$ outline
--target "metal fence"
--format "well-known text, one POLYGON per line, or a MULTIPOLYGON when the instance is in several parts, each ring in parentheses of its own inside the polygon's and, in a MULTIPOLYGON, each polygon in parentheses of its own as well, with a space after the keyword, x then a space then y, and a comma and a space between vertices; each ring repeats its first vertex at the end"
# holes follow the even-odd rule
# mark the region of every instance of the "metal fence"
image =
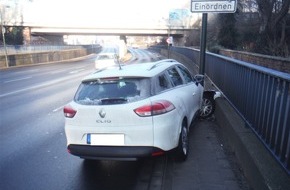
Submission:
MULTIPOLYGON (((62 50, 77 49, 82 47, 83 46, 65 45, 61 46, 47 45, 6 45, 7 54, 14 54, 23 53, 38 52, 55 51, 62 50)), ((5 47, 2 45, 0 45, 0 55, 4 55, 5 53, 5 47)))
MULTIPOLYGON (((252 64, 215 54, 207 53, 206 56, 205 72, 220 90, 244 120, 247 125, 252 129, 258 138, 262 141, 265 146, 288 173, 290 176, 290 87, 290 74, 277 71, 252 64)), ((175 47, 171 47, 171 51, 177 52, 191 59, 194 63, 199 64, 199 51, 191 48, 175 47)))

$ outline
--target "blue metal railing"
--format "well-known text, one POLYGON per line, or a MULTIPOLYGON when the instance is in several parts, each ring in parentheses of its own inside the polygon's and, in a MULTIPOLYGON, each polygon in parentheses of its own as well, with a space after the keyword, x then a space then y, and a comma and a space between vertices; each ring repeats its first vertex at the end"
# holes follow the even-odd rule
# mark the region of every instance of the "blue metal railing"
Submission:
MULTIPOLYGON (((223 93, 228 100, 245 121, 248 126, 252 129, 258 138, 262 141, 265 146, 288 173, 290 176, 290 74, 277 71, 248 63, 212 53, 207 53, 206 56, 205 73, 223 93)), ((199 51, 194 49, 181 47, 170 47, 172 51, 179 53, 187 57, 195 63, 199 65, 199 51)))

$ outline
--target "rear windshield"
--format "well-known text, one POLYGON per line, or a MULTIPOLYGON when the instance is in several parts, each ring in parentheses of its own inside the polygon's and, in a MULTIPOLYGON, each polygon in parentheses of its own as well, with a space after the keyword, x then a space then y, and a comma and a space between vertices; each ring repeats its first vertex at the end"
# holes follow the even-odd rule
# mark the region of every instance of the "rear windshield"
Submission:
POLYGON ((77 103, 85 105, 103 105, 118 104, 122 104, 135 101, 146 98, 150 95, 150 80, 147 78, 132 78, 128 79, 110 79, 91 81, 82 82, 78 89, 74 99, 77 103))

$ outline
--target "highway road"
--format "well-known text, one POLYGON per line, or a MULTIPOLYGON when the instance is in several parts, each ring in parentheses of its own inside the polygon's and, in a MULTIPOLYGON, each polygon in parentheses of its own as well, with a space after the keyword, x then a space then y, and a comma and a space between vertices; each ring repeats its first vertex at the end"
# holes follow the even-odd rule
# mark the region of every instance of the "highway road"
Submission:
MULTIPOLYGON (((64 132, 64 119, 62 109, 72 98, 82 78, 94 71, 94 56, 90 56, 83 60, 14 68, 0 70, 0 190, 40 190, 105 189, 164 189, 170 187, 169 189, 178 189, 183 186, 172 187, 178 182, 174 178, 179 167, 170 156, 161 157, 154 159, 150 158, 134 162, 108 161, 100 161, 86 162, 79 158, 68 154, 66 148, 66 140, 64 132)), ((161 59, 157 55, 145 50, 137 49, 132 49, 132 60, 127 63, 151 61, 161 59)), ((247 185, 240 185, 243 180, 242 175, 236 179, 236 169, 232 167, 230 178, 238 189, 246 189, 247 185)), ((199 121, 198 126, 206 125, 210 128, 215 128, 215 123, 207 121, 199 121)), ((195 179, 195 184, 199 184, 198 187, 203 187, 199 177, 195 179)), ((188 180, 184 185, 189 186, 194 180, 188 180)), ((232 161, 223 156, 227 163, 232 161)), ((199 175, 206 177, 207 173, 199 175)), ((206 126, 199 129, 206 130, 206 126)), ((199 140, 194 143, 203 143, 199 140)), ((216 134, 212 130, 210 134, 216 134)), ((224 154, 222 149, 218 149, 224 154)), ((199 146, 194 144, 190 146, 199 146)), ((196 166, 196 163, 190 166, 196 166)))

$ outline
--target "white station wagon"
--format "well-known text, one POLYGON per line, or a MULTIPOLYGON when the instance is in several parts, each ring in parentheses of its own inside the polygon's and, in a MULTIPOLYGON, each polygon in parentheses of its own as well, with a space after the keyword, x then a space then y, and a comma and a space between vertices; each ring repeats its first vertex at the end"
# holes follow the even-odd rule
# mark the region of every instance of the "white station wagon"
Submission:
POLYGON ((178 159, 185 160, 188 154, 188 134, 191 123, 197 116, 207 117, 211 115, 214 110, 213 96, 212 92, 204 93, 204 87, 199 83, 203 80, 203 76, 199 75, 193 76, 185 66, 174 60, 168 59, 155 62, 123 65, 99 70, 83 79, 76 93, 73 101, 64 107, 65 123, 65 130, 67 141, 67 147, 70 154, 86 159, 101 159, 134 160, 144 157, 161 155, 169 151, 174 150, 178 159))
POLYGON ((117 64, 117 55, 114 53, 99 53, 96 58, 95 61, 95 69, 102 69, 104 68, 113 66, 117 64))

